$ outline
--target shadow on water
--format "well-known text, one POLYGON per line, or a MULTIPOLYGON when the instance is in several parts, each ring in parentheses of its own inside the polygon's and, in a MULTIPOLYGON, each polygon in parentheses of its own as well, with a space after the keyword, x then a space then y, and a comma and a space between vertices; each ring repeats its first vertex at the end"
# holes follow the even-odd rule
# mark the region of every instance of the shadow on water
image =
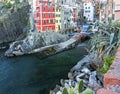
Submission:
MULTIPOLYGON (((21 57, 8 58, 4 57, 0 59, 0 94, 49 94, 49 90, 54 88, 56 84, 59 84, 60 79, 63 78, 63 79, 67 78, 67 74, 72 67, 81 59, 88 53, 81 47, 77 47, 79 48, 75 48, 68 51, 65 51, 61 53, 45 58, 40 58, 42 57, 35 54, 33 55, 19 56, 21 57)), ((0 51, 0 54, 3 54, 4 52, 5 51, 0 51)))

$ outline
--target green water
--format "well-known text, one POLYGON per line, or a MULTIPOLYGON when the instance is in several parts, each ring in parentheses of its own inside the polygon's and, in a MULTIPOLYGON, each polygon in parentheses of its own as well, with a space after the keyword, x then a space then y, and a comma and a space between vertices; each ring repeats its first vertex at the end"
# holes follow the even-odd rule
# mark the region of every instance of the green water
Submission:
MULTIPOLYGON (((56 84, 59 84, 60 79, 65 78, 67 78, 67 74, 72 67, 81 59, 88 53, 82 48, 78 47, 77 48, 67 51, 51 56, 47 58, 40 58, 40 56, 36 55, 23 56, 19 57, 10 58, 2 57, 0 59, 0 94, 49 94, 49 90, 54 88, 56 84)), ((0 54, 1 56, 4 52, 5 51, 0 51, 0 54)))

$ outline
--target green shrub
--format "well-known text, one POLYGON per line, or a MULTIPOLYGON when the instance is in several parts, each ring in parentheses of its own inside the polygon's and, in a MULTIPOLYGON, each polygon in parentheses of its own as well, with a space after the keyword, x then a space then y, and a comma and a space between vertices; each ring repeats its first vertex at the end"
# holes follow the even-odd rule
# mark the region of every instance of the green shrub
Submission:
POLYGON ((111 56, 111 57, 104 58, 104 66, 99 70, 101 73, 105 73, 110 69, 110 65, 111 65, 113 61, 115 56, 111 56))
POLYGON ((116 21, 118 22, 114 22, 113 25, 112 23, 113 27, 117 27, 120 28, 120 22, 116 21))
POLYGON ((94 90, 93 92, 92 90, 88 88, 83 91, 83 80, 81 79, 79 83, 78 82, 74 88, 73 87, 69 87, 68 89, 64 87, 62 91, 62 94, 94 94, 94 90))
POLYGON ((67 89, 65 87, 62 92, 62 94, 68 94, 67 89))

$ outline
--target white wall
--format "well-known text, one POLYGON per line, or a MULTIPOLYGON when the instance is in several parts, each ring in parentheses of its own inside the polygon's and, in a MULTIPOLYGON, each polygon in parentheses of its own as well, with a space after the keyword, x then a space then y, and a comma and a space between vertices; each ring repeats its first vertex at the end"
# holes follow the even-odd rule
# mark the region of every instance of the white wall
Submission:
POLYGON ((88 20, 93 21, 94 19, 94 8, 92 3, 84 3, 84 15, 88 20))

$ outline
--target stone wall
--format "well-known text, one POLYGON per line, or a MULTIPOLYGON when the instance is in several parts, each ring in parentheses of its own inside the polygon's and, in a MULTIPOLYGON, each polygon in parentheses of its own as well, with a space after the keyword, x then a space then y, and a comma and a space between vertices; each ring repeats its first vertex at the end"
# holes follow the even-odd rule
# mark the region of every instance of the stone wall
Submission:
POLYGON ((109 71, 104 75, 104 88, 98 90, 97 93, 98 94, 120 94, 120 45, 117 50, 115 58, 111 66, 109 71))
POLYGON ((4 15, 0 16, 0 43, 8 42, 13 41, 17 38, 18 38, 19 35, 23 33, 23 29, 27 26, 29 18, 28 16, 30 15, 28 15, 29 9, 29 5, 24 3, 25 4, 21 4, 16 7, 18 8, 9 9, 4 15))

